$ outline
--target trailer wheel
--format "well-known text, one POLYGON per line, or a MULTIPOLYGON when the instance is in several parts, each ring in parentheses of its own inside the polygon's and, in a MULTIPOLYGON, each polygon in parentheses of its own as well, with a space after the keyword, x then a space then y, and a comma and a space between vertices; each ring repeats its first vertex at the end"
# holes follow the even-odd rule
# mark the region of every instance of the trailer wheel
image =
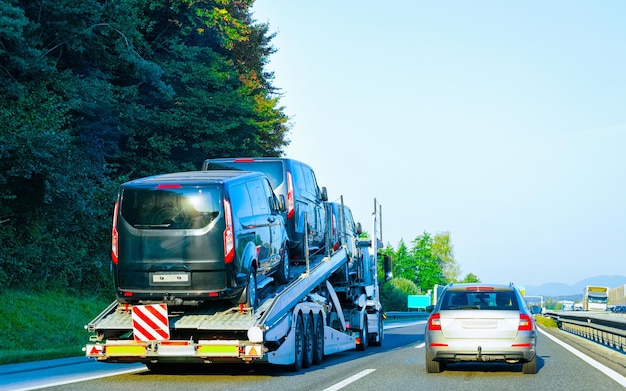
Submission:
POLYGON ((313 364, 318 365, 322 363, 324 355, 324 326, 322 314, 314 315, 315 322, 315 328, 313 336, 314 340, 313 349, 313 364))
POLYGON ((366 350, 368 343, 368 336, 367 319, 367 315, 365 315, 363 320, 362 323, 362 327, 359 333, 360 344, 357 345, 357 349, 358 351, 362 351, 366 350))
POLYGON ((295 360, 291 367, 292 371, 296 372, 300 370, 302 367, 304 352, 304 328, 302 316, 301 314, 297 315, 296 324, 295 335, 294 352, 295 360))
POLYGON ((307 368, 311 367, 314 357, 314 326, 313 322, 312 315, 306 315, 304 318, 304 341, 303 360, 302 367, 307 368))

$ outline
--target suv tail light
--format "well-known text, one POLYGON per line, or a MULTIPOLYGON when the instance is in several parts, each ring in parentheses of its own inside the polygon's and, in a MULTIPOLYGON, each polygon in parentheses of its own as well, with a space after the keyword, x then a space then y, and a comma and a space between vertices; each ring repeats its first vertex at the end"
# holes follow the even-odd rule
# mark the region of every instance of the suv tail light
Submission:
POLYGON ((287 214, 287 218, 290 219, 294 217, 295 213, 294 189, 292 176, 291 172, 286 170, 287 188, 287 197, 286 204, 287 214))
POLYGON ((225 223, 226 226, 223 234, 224 238, 224 257, 225 263, 229 263, 233 261, 235 253, 232 215, 230 203, 228 200, 224 199, 224 203, 225 223))
POLYGON ((438 313, 433 313, 429 318, 428 323, 428 327, 427 325, 428 330, 442 330, 441 325, 440 314, 438 313))
POLYGON ((115 203, 113 219, 112 230, 112 260, 113 264, 118 264, 119 260, 119 245, 118 241, 117 222, 119 206, 119 201, 115 203))
POLYGON ((532 331, 533 327, 532 321, 531 317, 525 314, 520 314, 519 324, 518 329, 518 331, 532 331))

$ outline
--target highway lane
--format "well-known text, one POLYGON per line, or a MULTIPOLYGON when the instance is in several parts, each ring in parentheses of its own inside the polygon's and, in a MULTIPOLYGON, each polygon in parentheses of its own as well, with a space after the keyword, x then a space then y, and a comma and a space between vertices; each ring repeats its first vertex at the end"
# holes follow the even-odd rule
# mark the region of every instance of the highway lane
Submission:
MULTIPOLYGON (((235 365, 188 367, 173 374, 155 374, 138 367, 136 372, 74 383, 52 386, 53 380, 47 390, 131 390, 135 391, 150 390, 280 390, 284 389, 297 390, 410 390, 414 389, 445 390, 449 389, 514 390, 526 389, 611 390, 624 389, 626 384, 624 366, 618 362, 612 366, 622 373, 614 374, 614 378, 591 365, 587 356, 579 357, 542 333, 539 338, 538 374, 534 375, 522 375, 521 365, 489 364, 458 364, 449 366, 449 370, 436 374, 426 374, 424 366, 423 329, 424 321, 410 326, 387 329, 383 347, 370 347, 364 352, 351 351, 328 356, 321 365, 295 373, 268 366, 235 365)), ((597 350, 596 359, 605 359, 617 353, 615 360, 623 362, 624 355, 590 342, 591 347, 578 347, 589 352, 597 350)), ((118 365, 98 363, 91 363, 102 368, 121 369, 118 365)), ((0 371, 0 382, 3 376, 0 371)))

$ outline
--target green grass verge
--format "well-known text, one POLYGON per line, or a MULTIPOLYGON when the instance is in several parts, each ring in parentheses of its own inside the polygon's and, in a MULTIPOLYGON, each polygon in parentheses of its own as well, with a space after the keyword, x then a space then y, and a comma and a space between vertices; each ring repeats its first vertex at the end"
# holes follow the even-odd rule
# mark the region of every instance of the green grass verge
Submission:
POLYGON ((549 317, 545 317, 540 315, 536 315, 535 317, 536 323, 537 323, 545 327, 558 327, 557 323, 553 318, 549 317))
POLYGON ((64 292, 26 292, 14 290, 0 291, 0 317, 2 324, 0 328, 0 364, 6 364, 48 359, 71 357, 83 355, 82 349, 88 341, 89 333, 83 326, 97 316, 114 299, 98 296, 80 295, 69 295, 64 292))

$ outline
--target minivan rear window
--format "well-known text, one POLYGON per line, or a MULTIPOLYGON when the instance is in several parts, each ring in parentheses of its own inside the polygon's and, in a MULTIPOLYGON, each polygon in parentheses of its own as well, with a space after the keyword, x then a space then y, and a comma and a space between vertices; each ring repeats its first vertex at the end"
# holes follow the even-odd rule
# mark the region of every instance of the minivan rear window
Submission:
POLYGON ((283 163, 279 161, 267 161, 252 160, 248 161, 213 162, 208 163, 207 170, 222 170, 227 169, 234 170, 247 171, 262 172, 269 178, 272 188, 277 189, 284 182, 283 173, 283 163))
POLYGON ((123 219, 135 228, 146 229, 198 229, 206 227, 220 214, 221 189, 215 185, 214 187, 189 187, 161 189, 148 188, 127 188, 123 189, 121 200, 121 214, 123 219))

